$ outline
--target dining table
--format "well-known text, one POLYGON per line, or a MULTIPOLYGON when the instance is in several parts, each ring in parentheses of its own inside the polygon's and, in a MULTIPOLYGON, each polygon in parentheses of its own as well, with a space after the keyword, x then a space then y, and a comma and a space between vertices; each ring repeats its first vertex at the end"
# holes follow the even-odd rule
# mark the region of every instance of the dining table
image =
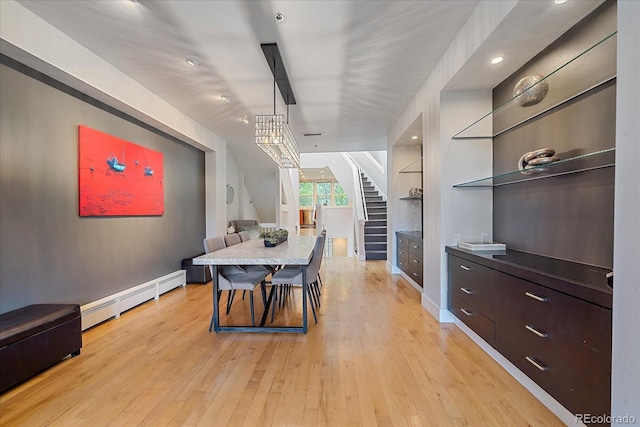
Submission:
POLYGON ((193 258, 193 265, 208 265, 212 267, 213 314, 208 331, 223 332, 238 332, 269 333, 278 332, 307 334, 307 288, 306 271, 312 257, 317 236, 290 234, 287 240, 273 247, 266 247, 262 238, 253 239, 193 258), (302 274, 302 325, 266 326, 265 324, 275 293, 275 286, 271 288, 262 318, 259 324, 255 326, 227 325, 221 326, 220 321, 218 282, 218 267, 226 265, 255 265, 300 267, 302 274))

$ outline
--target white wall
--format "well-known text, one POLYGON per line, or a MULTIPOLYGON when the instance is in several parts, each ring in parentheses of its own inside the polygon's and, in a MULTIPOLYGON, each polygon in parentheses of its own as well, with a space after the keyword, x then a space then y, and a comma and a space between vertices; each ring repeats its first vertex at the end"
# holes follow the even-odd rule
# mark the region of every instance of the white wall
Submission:
MULTIPOLYGON (((443 209, 442 200, 451 189, 450 182, 443 180, 443 169, 449 145, 449 136, 443 140, 441 129, 441 92, 446 84, 491 34, 500 23, 511 11, 517 2, 502 2, 481 2, 438 64, 403 113, 396 124, 388 134, 388 151, 418 116, 422 114, 423 123, 424 217, 424 276, 422 305, 437 319, 448 320, 450 315, 442 303, 443 290, 446 286, 442 271, 446 258, 444 248, 448 242, 443 238, 443 220, 451 213, 443 209)), ((456 228, 455 220, 450 226, 456 228)))
POLYGON ((387 185, 386 162, 386 152, 350 152, 348 153, 355 162, 362 170, 386 201, 387 195, 387 185), (384 163, 379 163, 381 159, 384 163))
MULTIPOLYGON (((354 256, 353 245, 354 232, 353 213, 353 209, 350 207, 324 207, 324 215, 325 227, 327 231, 327 238, 347 238, 347 256, 350 257, 354 256)), ((317 225, 321 228, 321 223, 317 225)))
POLYGON ((616 130, 616 173, 614 227, 614 277, 613 310, 612 399, 612 415, 624 416, 628 414, 635 417, 635 423, 640 423, 640 334, 637 329, 640 322, 640 170, 640 100, 640 15, 640 2, 626 0, 618 2, 618 36, 616 130))
MULTIPOLYGON (((471 91, 467 92, 442 92, 440 103, 441 159, 441 193, 440 206, 442 217, 440 232, 440 241, 443 246, 455 244, 454 235, 458 233, 463 241, 479 241, 481 233, 487 233, 492 237, 492 223, 493 209, 492 189, 474 189, 453 188, 453 185, 479 178, 492 176, 492 139, 451 140, 451 136, 492 110, 492 91, 471 91)), ((447 269, 446 254, 441 251, 440 268, 440 295, 433 289, 425 295, 431 305, 436 304, 440 309, 439 320, 452 320, 447 310, 447 269)), ((478 135, 492 135, 492 121, 490 117, 475 126, 478 135)))

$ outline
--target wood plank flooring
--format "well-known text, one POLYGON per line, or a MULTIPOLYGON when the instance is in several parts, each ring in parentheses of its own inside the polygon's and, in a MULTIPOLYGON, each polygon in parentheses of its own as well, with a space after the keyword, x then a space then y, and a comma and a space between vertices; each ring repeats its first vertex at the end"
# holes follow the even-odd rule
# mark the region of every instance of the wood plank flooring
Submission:
MULTIPOLYGON (((308 335, 216 333, 207 332, 212 309, 211 285, 191 285, 177 289, 83 333, 82 355, 68 359, 0 396, 0 425, 7 426, 348 426, 555 426, 563 424, 453 324, 440 325, 420 306, 420 294, 403 279, 386 273, 384 261, 359 262, 354 258, 324 258, 322 269, 323 285, 318 325, 311 316, 308 335)), ((275 322, 290 321, 299 316, 300 290, 278 314, 275 322)), ((248 322, 248 300, 238 295, 227 321, 248 322)), ((256 313, 262 312, 261 298, 256 294, 256 313)))

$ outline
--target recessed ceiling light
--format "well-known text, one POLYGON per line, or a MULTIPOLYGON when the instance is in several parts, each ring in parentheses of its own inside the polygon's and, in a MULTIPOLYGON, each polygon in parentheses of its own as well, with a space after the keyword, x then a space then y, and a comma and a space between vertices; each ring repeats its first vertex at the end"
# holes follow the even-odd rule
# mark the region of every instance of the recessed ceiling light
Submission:
POLYGON ((419 136, 415 135, 410 138, 413 140, 415 140, 419 138, 417 137, 419 136))
POLYGON ((231 97, 229 96, 224 95, 220 97, 222 98, 221 99, 228 103, 232 102, 231 101, 231 97))
POLYGON ((497 64, 502 62, 504 58, 502 57, 496 57, 491 60, 491 64, 497 64))
POLYGON ((279 12, 275 14, 274 17, 277 22, 281 22, 284 21, 285 17, 282 13, 279 12))
POLYGON ((243 117, 242 119, 241 117, 241 122, 245 123, 243 124, 248 124, 249 122, 247 118, 248 117, 243 117))
POLYGON ((555 0, 555 4, 562 4, 567 2, 569 0, 555 0))
POLYGON ((189 66, 196 67, 197 67, 200 65, 199 60, 198 60, 195 58, 188 58, 187 57, 186 62, 189 66))

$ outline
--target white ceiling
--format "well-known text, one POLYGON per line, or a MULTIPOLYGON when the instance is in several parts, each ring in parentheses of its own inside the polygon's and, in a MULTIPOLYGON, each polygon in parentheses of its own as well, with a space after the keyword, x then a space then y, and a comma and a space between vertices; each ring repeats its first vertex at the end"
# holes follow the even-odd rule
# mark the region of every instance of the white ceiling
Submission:
MULTIPOLYGON (((479 0, 403 1, 300 0, 296 1, 116 0, 18 0, 22 5, 185 113, 225 140, 241 170, 248 171, 246 183, 262 218, 259 184, 275 187, 275 166, 264 156, 265 162, 254 161, 261 154, 254 144, 254 115, 273 113, 273 77, 260 47, 261 43, 278 43, 297 103, 289 108, 289 122, 302 152, 387 150, 387 134, 422 85, 478 4, 479 0), (186 58, 196 58, 201 64, 194 68, 186 64, 186 58), (278 23, 274 17, 279 12, 286 17, 278 23), (305 137, 303 133, 321 133, 321 136, 305 137), (221 99, 223 95, 232 98, 229 104, 221 99)), ((502 25, 449 84, 449 90, 488 89, 493 87, 597 6, 602 0, 574 0, 559 6, 553 5, 553 0, 520 1, 502 25), (512 59, 496 69, 487 65, 488 57, 498 52, 512 59)), ((287 114, 278 91, 277 112, 287 114)), ((420 121, 412 131, 423 129, 420 121)), ((273 200, 271 190, 264 200, 273 200)))

